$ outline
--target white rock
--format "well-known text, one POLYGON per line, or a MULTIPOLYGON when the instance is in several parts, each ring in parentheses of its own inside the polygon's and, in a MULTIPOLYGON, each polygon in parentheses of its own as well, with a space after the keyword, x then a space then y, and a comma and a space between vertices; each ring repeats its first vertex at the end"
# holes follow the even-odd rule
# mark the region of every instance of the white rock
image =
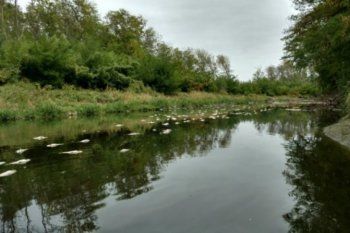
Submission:
POLYGON ((116 124, 115 126, 119 128, 123 127, 123 125, 121 124, 116 124))
POLYGON ((63 154, 74 155, 83 153, 83 151, 79 150, 72 150, 74 151, 61 152, 61 154, 63 154))
POLYGON ((125 153, 130 151, 130 149, 124 149, 120 150, 121 153, 125 153))
POLYGON ((29 160, 31 159, 23 159, 10 163, 12 165, 23 165, 31 161, 29 160))
POLYGON ((3 173, 0 174, 0 177, 5 177, 10 176, 16 173, 18 171, 14 170, 11 170, 7 171, 3 173))
POLYGON ((29 149, 20 149, 16 150, 16 152, 17 154, 21 154, 28 150, 29 149))
POLYGON ((6 164, 6 162, 0 161, 0 166, 6 164))
POLYGON ((168 126, 170 124, 168 123, 164 123, 163 126, 168 126))

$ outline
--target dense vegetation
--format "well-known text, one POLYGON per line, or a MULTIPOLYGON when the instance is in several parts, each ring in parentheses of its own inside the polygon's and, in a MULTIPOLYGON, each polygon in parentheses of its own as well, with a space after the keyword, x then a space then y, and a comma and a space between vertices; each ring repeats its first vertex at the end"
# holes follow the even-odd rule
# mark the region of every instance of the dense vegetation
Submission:
POLYGON ((316 95, 318 90, 312 79, 313 75, 305 69, 296 69, 292 63, 285 62, 277 67, 268 67, 264 73, 260 69, 251 82, 238 82, 232 71, 229 59, 223 55, 214 56, 203 50, 190 49, 182 50, 171 47, 160 40, 156 32, 146 25, 146 20, 140 16, 134 16, 125 10, 111 11, 103 18, 99 17, 95 5, 86 0, 32 0, 25 11, 19 8, 16 1, 12 2, 3 0, 0 4, 1 19, 0 48, 0 84, 12 83, 21 80, 27 80, 37 83, 42 87, 61 88, 65 85, 71 85, 79 88, 104 90, 109 88, 121 90, 132 89, 140 92, 149 89, 166 94, 181 92, 201 91, 237 94, 296 95, 316 95))
POLYGON ((287 58, 299 67, 313 69, 318 74, 317 78, 322 89, 325 92, 334 94, 337 93, 345 94, 349 88, 350 72, 350 1, 346 0, 293 0, 300 14, 291 17, 294 21, 294 25, 288 30, 288 34, 285 38, 286 44, 287 58))

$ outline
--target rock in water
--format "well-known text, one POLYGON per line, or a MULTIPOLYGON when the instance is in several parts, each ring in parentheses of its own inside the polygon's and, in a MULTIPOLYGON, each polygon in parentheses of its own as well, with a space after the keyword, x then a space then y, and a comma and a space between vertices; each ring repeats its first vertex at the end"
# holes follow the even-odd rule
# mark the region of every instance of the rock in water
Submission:
POLYGON ((130 149, 124 149, 120 150, 121 153, 125 153, 130 151, 130 149))
POLYGON ((61 152, 61 154, 75 155, 78 154, 83 153, 83 151, 77 150, 72 150, 74 151, 61 152))
POLYGON ((10 163, 12 165, 23 165, 31 161, 29 160, 31 159, 24 159, 20 160, 10 163))
POLYGON ((16 150, 16 152, 17 154, 21 154, 28 150, 29 149, 20 149, 16 150))
POLYGON ((6 162, 0 161, 0 166, 6 164, 6 162))
POLYGON ((16 173, 18 171, 14 170, 11 170, 7 171, 3 173, 0 174, 0 177, 5 177, 10 176, 16 173))

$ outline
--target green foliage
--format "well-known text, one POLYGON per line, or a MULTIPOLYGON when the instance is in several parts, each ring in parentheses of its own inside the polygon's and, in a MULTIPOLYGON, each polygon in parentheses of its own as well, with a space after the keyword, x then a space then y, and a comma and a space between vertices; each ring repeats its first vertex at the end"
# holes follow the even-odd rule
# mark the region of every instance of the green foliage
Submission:
POLYGON ((61 108, 51 103, 43 103, 35 109, 35 114, 37 118, 45 120, 50 120, 59 119, 63 117, 64 113, 61 108))
POLYGON ((128 92, 140 94, 142 93, 146 93, 151 94, 155 92, 149 87, 146 87, 142 81, 136 80, 132 80, 127 90, 128 92))
POLYGON ((170 61, 168 59, 164 59, 160 57, 150 56, 142 60, 136 71, 136 79, 143 81, 144 84, 159 92, 167 94, 171 94, 179 90, 180 84, 180 78, 174 64, 170 61))
POLYGON ((85 117, 94 117, 100 115, 101 111, 100 107, 97 105, 90 104, 88 105, 84 105, 80 107, 78 111, 78 115, 85 117))
POLYGON ((16 116, 14 112, 9 110, 0 110, 0 122, 7 122, 16 120, 16 116))
POLYGON ((27 55, 23 59, 21 63, 21 74, 26 77, 32 81, 40 83, 42 86, 46 85, 50 85, 61 88, 65 82, 65 77, 69 74, 72 64, 75 64, 75 58, 70 44, 67 40, 63 38, 51 37, 43 37, 34 42, 29 49, 27 55))
POLYGON ((318 80, 323 91, 333 93, 345 92, 349 86, 350 76, 350 8, 349 0, 327 0, 313 1, 299 0, 294 2, 299 10, 299 14, 293 17, 294 21, 294 25, 290 28, 286 37, 285 36, 287 56, 300 67, 312 67, 319 75, 318 80))
POLYGON ((17 81, 20 79, 20 75, 21 63, 26 55, 27 57, 29 46, 29 42, 25 40, 6 40, 0 44, 0 84, 4 84, 10 82, 17 81))
MULTIPOLYGON (((155 31, 147 26, 146 21, 142 16, 136 16, 123 9, 116 11, 110 11, 103 19, 99 17, 95 5, 87 0, 57 0, 53 1, 39 0, 32 0, 24 12, 9 1, 5 4, 0 4, 0 10, 4 11, 0 36, 0 85, 21 80, 29 80, 43 87, 57 89, 63 88, 67 84, 77 88, 106 90, 114 89, 136 93, 150 93, 154 91, 163 93, 167 95, 173 95, 179 92, 187 92, 200 91, 216 93, 282 95, 286 94, 307 95, 318 93, 314 87, 307 78, 311 69, 297 70, 292 63, 285 63, 277 67, 269 66, 264 75, 257 75, 253 82, 239 83, 233 75, 229 58, 223 55, 214 56, 206 51, 189 49, 185 50, 174 48, 160 41, 155 31)), ((330 26, 340 39, 338 21, 334 21, 330 26)), ((334 67, 332 71, 326 68, 317 72, 332 76, 338 67, 334 67)), ((94 109, 82 107, 81 114, 85 115, 94 114, 94 109)), ((124 105, 112 106, 110 111, 116 112, 125 109, 124 105)), ((309 45, 315 42, 310 39, 309 45)))

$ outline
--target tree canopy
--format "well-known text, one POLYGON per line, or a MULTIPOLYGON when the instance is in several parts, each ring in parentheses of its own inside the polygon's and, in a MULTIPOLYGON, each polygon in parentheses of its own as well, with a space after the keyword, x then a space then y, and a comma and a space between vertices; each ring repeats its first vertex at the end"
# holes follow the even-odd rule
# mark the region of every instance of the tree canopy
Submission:
POLYGON ((350 2, 347 0, 294 0, 295 6, 300 12, 292 17, 294 24, 287 32, 285 39, 286 43, 286 56, 298 66, 303 68, 308 67, 315 70, 318 74, 318 80, 323 90, 330 93, 344 92, 349 88, 350 71, 350 2))

